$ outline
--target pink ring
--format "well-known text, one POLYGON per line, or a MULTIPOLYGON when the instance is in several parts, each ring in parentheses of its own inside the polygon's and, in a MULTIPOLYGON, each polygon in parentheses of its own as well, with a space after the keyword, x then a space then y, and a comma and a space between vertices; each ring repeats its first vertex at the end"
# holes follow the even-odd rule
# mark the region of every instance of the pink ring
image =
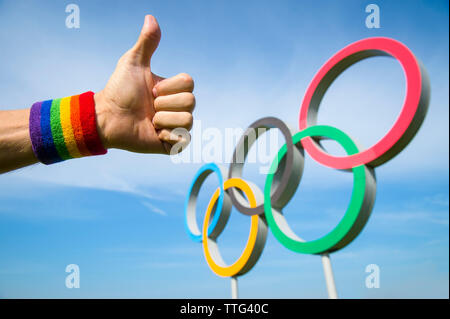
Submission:
POLYGON ((300 131, 316 124, 319 105, 327 89, 337 77, 350 66, 366 58, 376 56, 391 56, 400 62, 406 77, 406 95, 402 109, 396 121, 388 133, 371 147, 359 153, 350 156, 338 157, 327 154, 318 143, 309 137, 302 139, 303 147, 316 161, 326 166, 337 169, 349 169, 364 164, 374 167, 381 165, 391 159, 407 146, 420 127, 427 112, 430 92, 429 80, 425 70, 406 46, 398 41, 389 38, 377 37, 360 40, 349 45, 337 53, 324 64, 312 80, 306 92, 300 109, 299 124, 300 131))

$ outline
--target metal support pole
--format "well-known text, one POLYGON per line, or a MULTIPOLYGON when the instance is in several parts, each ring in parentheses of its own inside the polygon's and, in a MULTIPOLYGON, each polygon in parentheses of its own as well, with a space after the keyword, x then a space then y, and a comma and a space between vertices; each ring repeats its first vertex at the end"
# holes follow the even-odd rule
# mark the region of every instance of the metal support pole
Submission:
POLYGON ((238 286, 237 277, 231 277, 231 298, 234 299, 238 299, 238 286))
POLYGON ((330 258, 328 254, 323 254, 321 257, 323 266, 326 283, 329 299, 337 299, 338 297, 335 283, 331 264, 330 258))

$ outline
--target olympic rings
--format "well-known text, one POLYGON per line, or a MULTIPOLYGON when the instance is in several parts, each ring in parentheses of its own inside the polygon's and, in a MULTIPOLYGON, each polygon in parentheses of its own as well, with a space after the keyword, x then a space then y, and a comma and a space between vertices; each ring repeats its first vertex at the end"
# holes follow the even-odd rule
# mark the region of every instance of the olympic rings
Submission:
MULTIPOLYGON (((267 225, 264 216, 252 215, 251 220, 250 232, 246 246, 241 255, 236 262, 229 266, 226 265, 221 256, 216 241, 217 236, 207 236, 207 230, 211 213, 217 199, 223 192, 219 187, 213 195, 209 203, 205 216, 203 226, 202 238, 203 248, 206 260, 213 272, 220 276, 227 277, 241 275, 249 271, 256 263, 262 252, 266 241, 267 233, 267 225)), ((250 207, 255 207, 257 202, 257 198, 262 199, 262 194, 260 190, 253 185, 253 190, 250 184, 239 178, 232 178, 225 181, 224 186, 225 190, 235 187, 244 192, 248 199, 250 207)))
POLYGON ((369 38, 351 44, 336 54, 322 66, 311 82, 304 97, 300 111, 299 122, 300 131, 292 136, 290 130, 281 120, 271 117, 263 118, 252 123, 238 142, 227 174, 215 164, 205 164, 197 173, 192 183, 186 202, 186 228, 189 235, 195 241, 202 242, 205 257, 209 266, 217 275, 226 277, 242 275, 247 272, 255 265, 263 250, 266 241, 267 229, 270 228, 276 239, 287 248, 298 253, 313 254, 321 254, 333 252, 343 248, 355 239, 367 223, 374 205, 376 190, 375 167, 387 162, 401 152, 412 139, 420 127, 427 112, 430 95, 430 86, 426 70, 416 59, 410 50, 400 42, 386 38, 369 38), (358 148, 350 137, 340 130, 330 126, 316 125, 316 118, 320 103, 327 89, 340 73, 353 64, 366 58, 380 55, 388 55, 398 60, 402 66, 406 76, 407 89, 403 107, 397 120, 388 133, 373 146, 363 151, 358 148), (292 231, 283 215, 282 211, 294 194, 302 178, 305 149, 315 161, 325 166, 353 173, 353 190, 350 202, 344 215, 336 227, 321 238, 311 241, 304 241, 292 231), (243 164, 251 146, 258 137, 258 128, 279 128, 287 142, 281 147, 273 161, 265 182, 264 195, 256 185, 242 179, 243 164), (223 230, 228 220, 232 205, 241 213, 251 217, 250 233, 244 250, 236 262, 229 266, 225 264, 219 252, 216 240, 223 230), (201 234, 195 219, 195 203, 202 183, 212 171, 218 175, 220 184, 212 196, 205 215, 201 234), (343 157, 337 157, 327 154, 317 142, 322 138, 329 138, 339 143, 348 154, 343 157), (224 181, 222 176, 228 176, 228 180, 224 181))
MULTIPOLYGON (((265 215, 270 228, 276 239, 287 248, 296 252, 311 254, 321 254, 331 252, 342 248, 352 241, 361 231, 365 225, 371 213, 375 199, 376 187, 375 173, 373 169, 364 165, 352 168, 354 186, 349 206, 344 216, 337 226, 328 234, 316 240, 312 241, 306 242, 300 238, 292 231, 282 213, 283 206, 273 207, 270 201, 271 188, 274 177, 273 173, 268 174, 266 180, 264 194, 264 201, 265 215)), ((349 155, 358 153, 358 149, 354 142, 343 132, 331 126, 313 126, 297 133, 293 137, 293 144, 299 144, 305 137, 323 136, 337 141, 349 155)), ((280 160, 282 160, 287 151, 286 144, 279 151, 272 164, 275 168, 280 160)), ((291 191, 295 192, 297 185, 291 185, 291 191)))
POLYGON ((337 77, 350 66, 364 59, 375 56, 391 56, 399 61, 404 71, 406 78, 406 95, 402 109, 399 116, 389 132, 374 145, 364 151, 346 157, 338 157, 327 154, 319 145, 310 138, 306 138, 301 142, 308 154, 318 162, 326 166, 337 169, 349 169, 362 164, 367 164, 373 167, 378 166, 390 160, 403 150, 416 134, 424 119, 427 111, 430 97, 430 84, 426 70, 417 60, 413 54, 404 44, 389 38, 378 37, 360 40, 346 47, 337 53, 325 63, 314 77, 306 92, 300 109, 299 124, 300 131, 317 123, 317 115, 321 101, 328 88, 337 77))

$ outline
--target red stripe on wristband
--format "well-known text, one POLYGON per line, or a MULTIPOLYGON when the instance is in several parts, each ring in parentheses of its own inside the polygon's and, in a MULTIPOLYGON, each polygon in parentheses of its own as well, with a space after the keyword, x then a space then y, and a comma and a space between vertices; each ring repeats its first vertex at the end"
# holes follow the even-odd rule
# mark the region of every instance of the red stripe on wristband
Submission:
POLYGON ((92 155, 101 155, 106 153, 107 151, 102 144, 101 140, 98 134, 97 129, 96 117, 95 108, 94 93, 90 91, 79 95, 80 119, 81 124, 83 133, 84 141, 86 146, 89 150, 92 155))

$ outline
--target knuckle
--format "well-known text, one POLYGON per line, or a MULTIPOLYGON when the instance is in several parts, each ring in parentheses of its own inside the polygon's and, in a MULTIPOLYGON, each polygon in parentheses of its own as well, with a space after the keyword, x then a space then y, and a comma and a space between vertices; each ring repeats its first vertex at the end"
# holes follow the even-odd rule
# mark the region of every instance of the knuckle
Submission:
POLYGON ((164 140, 168 139, 169 135, 167 130, 166 129, 162 129, 159 134, 159 137, 164 140))
POLYGON ((185 127, 190 130, 192 128, 193 122, 193 117, 191 113, 186 113, 185 118, 185 127))
POLYGON ((196 101, 195 96, 191 93, 187 93, 185 96, 185 103, 188 108, 193 109, 195 105, 196 101))
POLYGON ((194 86, 194 82, 192 78, 189 74, 185 73, 180 73, 179 76, 183 82, 186 87, 191 90, 193 90, 194 86))
MULTIPOLYGON (((161 107, 161 99, 157 98, 155 98, 153 102, 155 110, 156 111, 158 111, 161 107)), ((155 115, 156 117, 156 114, 155 115)))
POLYGON ((156 112, 154 116, 152 121, 154 126, 159 127, 161 119, 160 116, 160 112, 156 112))

